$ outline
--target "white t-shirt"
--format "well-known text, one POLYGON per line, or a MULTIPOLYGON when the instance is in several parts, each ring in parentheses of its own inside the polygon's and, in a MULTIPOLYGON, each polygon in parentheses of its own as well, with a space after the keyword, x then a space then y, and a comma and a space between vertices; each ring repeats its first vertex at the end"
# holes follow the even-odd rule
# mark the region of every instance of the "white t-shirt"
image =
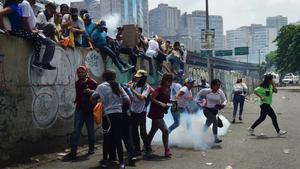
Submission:
POLYGON ((179 88, 182 88, 182 85, 178 83, 172 83, 171 88, 170 86, 171 91, 170 98, 171 101, 176 101, 176 96, 177 92, 181 89, 179 88))
POLYGON ((33 10, 30 4, 27 0, 23 0, 23 2, 19 4, 20 7, 22 11, 22 17, 26 17, 27 19, 27 21, 31 30, 35 29, 36 27, 36 18, 33 10))
POLYGON ((177 101, 178 107, 181 108, 186 108, 188 104, 189 99, 192 99, 192 94, 191 90, 190 90, 185 86, 181 88, 180 88, 179 92, 183 92, 184 94, 180 96, 179 97, 177 101))
MULTIPOLYGON (((85 28, 83 20, 78 16, 78 20, 76 21, 72 21, 73 28, 74 27, 78 28, 84 30, 85 30, 85 28)), ((63 24, 71 20, 72 20, 71 15, 69 14, 65 14, 62 19, 62 24, 63 24)), ((81 34, 79 35, 75 35, 75 40, 81 44, 82 42, 82 36, 81 34)))
MULTIPOLYGON (((147 107, 145 107, 146 101, 147 100, 140 100, 133 92, 133 96, 130 110, 132 111, 130 112, 139 113, 146 112, 147 107)), ((149 85, 147 85, 144 89, 144 91, 140 91, 142 90, 142 87, 139 87, 135 89, 138 93, 142 94, 143 96, 147 98, 147 96, 151 93, 151 89, 149 85)))
POLYGON ((241 92, 240 96, 241 95, 244 95, 244 91, 245 93, 248 89, 245 83, 238 83, 234 84, 233 88, 233 92, 241 92))
POLYGON ((149 44, 147 51, 146 50, 146 55, 151 56, 149 57, 155 58, 158 54, 159 49, 159 45, 157 41, 152 39, 152 40, 149 41, 148 46, 149 44))
POLYGON ((227 100, 223 91, 220 89, 215 93, 214 94, 210 88, 206 88, 208 89, 203 89, 197 94, 197 98, 199 98, 201 96, 205 96, 206 98, 206 106, 204 107, 211 108, 215 108, 215 105, 220 104, 226 105, 227 101, 227 100))
POLYGON ((44 13, 45 12, 40 12, 37 16, 36 20, 37 22, 38 23, 43 25, 44 26, 50 24, 51 24, 55 25, 54 21, 54 17, 51 17, 47 22, 47 19, 44 13))

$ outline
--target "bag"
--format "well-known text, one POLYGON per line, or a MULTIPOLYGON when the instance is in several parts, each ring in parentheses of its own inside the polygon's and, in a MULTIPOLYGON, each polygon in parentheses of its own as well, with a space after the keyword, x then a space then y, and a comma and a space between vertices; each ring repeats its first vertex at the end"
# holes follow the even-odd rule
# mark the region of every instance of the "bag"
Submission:
POLYGON ((102 124, 102 120, 104 108, 103 104, 100 102, 98 102, 95 106, 93 110, 93 117, 94 121, 98 126, 101 122, 102 124))
POLYGON ((221 128, 224 126, 222 121, 218 115, 217 118, 217 125, 220 129, 221 128))

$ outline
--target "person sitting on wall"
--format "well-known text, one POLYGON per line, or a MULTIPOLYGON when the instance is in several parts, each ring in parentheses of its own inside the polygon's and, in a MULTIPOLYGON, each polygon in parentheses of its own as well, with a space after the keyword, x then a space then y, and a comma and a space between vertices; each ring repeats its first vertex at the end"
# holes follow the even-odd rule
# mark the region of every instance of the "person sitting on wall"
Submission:
POLYGON ((167 60, 172 66, 172 72, 175 74, 177 74, 179 69, 185 70, 184 69, 184 63, 182 62, 182 58, 183 54, 181 50, 180 49, 180 44, 179 42, 175 42, 173 48, 173 49, 170 55, 167 56, 167 60))
POLYGON ((163 48, 163 52, 165 55, 169 55, 171 53, 172 49, 171 42, 168 40, 166 40, 164 44, 163 42, 163 45, 161 45, 162 50, 163 48))
POLYGON ((53 66, 49 64, 52 59, 54 54, 55 48, 55 43, 49 39, 42 36, 38 34, 39 30, 36 29, 36 19, 33 10, 31 6, 36 2, 34 0, 26 1, 28 0, 21 1, 23 0, 7 0, 4 5, 4 8, 0 10, 0 29, 4 30, 6 35, 11 35, 19 37, 27 40, 31 42, 34 47, 34 60, 32 66, 44 69, 52 70, 57 68, 53 66), (11 26, 11 30, 7 30, 4 26, 3 21, 3 16, 7 16, 10 22, 11 26), (40 62, 40 52, 42 44, 46 45, 46 49, 43 56, 42 62, 40 62))
POLYGON ((55 32, 55 40, 57 43, 61 43, 60 42, 62 39, 61 35, 62 31, 61 26, 62 18, 62 14, 60 13, 56 13, 54 16, 55 32))
POLYGON ((87 13, 84 14, 83 14, 82 18, 84 22, 85 26, 85 31, 86 31, 82 38, 82 47, 90 47, 88 48, 93 49, 93 47, 91 41, 91 34, 94 29, 97 29, 96 23, 92 22, 92 18, 89 17, 91 16, 87 13))
POLYGON ((63 36, 69 39, 69 43, 64 43, 64 46, 70 46, 74 48, 75 47, 81 47, 82 45, 82 36, 85 32, 84 22, 82 20, 78 15, 78 9, 76 8, 70 8, 70 14, 66 14, 63 16, 62 23, 62 28, 64 28, 63 36))
POLYGON ((135 67, 131 65, 126 63, 108 46, 108 38, 110 38, 107 34, 107 30, 106 23, 105 21, 101 21, 97 23, 97 29, 94 29, 91 34, 91 39, 93 43, 94 48, 97 50, 99 50, 102 55, 103 56, 104 56, 108 55, 112 60, 112 61, 117 67, 121 73, 127 72, 129 70, 134 68, 135 67))

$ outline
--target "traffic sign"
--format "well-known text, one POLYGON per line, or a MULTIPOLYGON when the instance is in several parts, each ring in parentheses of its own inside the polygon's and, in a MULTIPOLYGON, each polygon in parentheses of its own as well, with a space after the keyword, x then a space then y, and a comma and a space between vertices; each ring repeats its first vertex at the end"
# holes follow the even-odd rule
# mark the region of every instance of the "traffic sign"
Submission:
POLYGON ((248 55, 249 53, 249 47, 237 47, 233 50, 235 51, 235 55, 248 55))
POLYGON ((233 51, 231 50, 216 50, 215 52, 215 56, 219 57, 222 56, 232 56, 233 55, 233 51))

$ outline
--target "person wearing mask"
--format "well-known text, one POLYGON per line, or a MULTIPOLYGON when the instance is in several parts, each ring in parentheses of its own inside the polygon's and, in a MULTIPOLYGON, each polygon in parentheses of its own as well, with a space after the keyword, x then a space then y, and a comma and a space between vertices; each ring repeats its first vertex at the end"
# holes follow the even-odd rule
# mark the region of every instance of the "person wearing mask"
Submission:
POLYGON ((130 106, 130 101, 129 97, 124 90, 116 81, 116 73, 111 70, 106 70, 102 75, 104 82, 98 86, 93 94, 93 99, 98 100, 103 103, 104 108, 104 112, 102 127, 104 131, 103 152, 103 158, 100 163, 101 167, 106 168, 107 166, 108 155, 110 151, 110 147, 109 144, 112 143, 117 149, 118 158, 120 166, 120 169, 124 169, 125 167, 123 154, 122 137, 123 118, 123 114, 122 105, 126 104, 130 106))
POLYGON ((70 140, 71 152, 64 158, 67 159, 72 160, 76 159, 77 149, 78 146, 82 128, 85 123, 87 129, 88 135, 89 148, 88 155, 94 154, 95 146, 95 134, 94 130, 93 109, 93 105, 90 99, 90 98, 97 86, 97 82, 93 79, 88 76, 87 69, 85 66, 81 66, 77 69, 77 73, 78 79, 75 84, 76 92, 76 97, 75 102, 76 106, 74 122, 74 130, 71 136, 70 140))
POLYGON ((144 148, 147 143, 146 118, 146 113, 148 105, 148 97, 151 94, 152 90, 151 86, 147 83, 147 72, 144 70, 138 70, 134 76, 136 82, 132 84, 130 88, 133 95, 131 107, 130 109, 132 118, 132 122, 133 142, 136 154, 141 156, 140 135, 144 144, 144 148), (140 127, 140 131, 138 130, 140 127))
POLYGON ((235 123, 236 113, 237 115, 238 106, 240 107, 239 112, 239 120, 242 121, 242 116, 244 104, 245 99, 245 95, 248 89, 245 83, 243 83, 241 78, 238 78, 236 84, 234 84, 233 89, 233 118, 232 123, 235 123))
POLYGON ((52 70, 57 69, 50 64, 54 54, 55 50, 55 43, 49 39, 42 36, 38 34, 39 30, 36 29, 36 19, 33 10, 31 6, 35 4, 35 0, 28 0, 30 1, 25 0, 21 1, 17 0, 7 0, 4 5, 4 8, 0 10, 0 29, 2 29, 7 36, 11 35, 22 38, 29 41, 34 47, 34 60, 32 64, 33 67, 37 67, 43 69, 52 70), (3 20, 3 16, 7 16, 11 24, 11 30, 7 30, 4 26, 3 20), (42 62, 40 62, 40 57, 41 45, 46 45, 46 49, 42 58, 42 62))
POLYGON ((131 65, 126 63, 108 46, 108 42, 107 39, 110 38, 107 34, 107 30, 106 23, 105 21, 100 21, 97 25, 97 29, 93 29, 95 30, 91 33, 91 38, 93 45, 96 50, 100 51, 101 55, 104 56, 108 55, 112 60, 113 64, 114 63, 121 73, 124 73, 134 68, 135 67, 131 65))
POLYGON ((184 63, 182 61, 183 52, 180 49, 180 44, 179 42, 175 42, 173 46, 173 50, 172 50, 170 55, 167 56, 167 60, 172 66, 172 72, 175 74, 177 74, 178 70, 180 70, 180 69, 184 70, 184 63))
POLYGON ((248 133, 249 131, 250 135, 254 135, 254 129, 265 120, 267 115, 271 117, 273 125, 276 131, 278 136, 284 135, 288 132, 280 129, 277 121, 277 117, 272 107, 271 108, 273 93, 277 93, 278 91, 273 81, 273 75, 269 74, 267 74, 266 76, 265 74, 264 81, 255 89, 255 93, 260 99, 260 106, 261 110, 260 113, 260 117, 253 123, 251 127, 248 128, 248 133))
POLYGON ((82 47, 89 47, 90 49, 94 49, 93 48, 90 37, 91 37, 91 35, 95 28, 96 30, 97 28, 96 23, 92 22, 92 18, 89 17, 91 16, 87 13, 84 13, 82 16, 83 22, 84 20, 85 29, 85 33, 82 38, 82 47))
MULTIPOLYGON (((195 80, 191 78, 187 78, 184 82, 184 86, 180 88, 180 89, 177 93, 175 99, 177 100, 177 104, 178 108, 176 112, 172 113, 173 119, 174 119, 174 123, 169 127, 169 133, 170 133, 180 125, 180 114, 184 112, 189 112, 188 106, 188 102, 193 100, 193 98, 191 90, 193 88, 195 80)), ((189 122, 187 122, 187 125, 189 129, 189 122)))
POLYGON ((151 104, 148 116, 152 121, 151 129, 148 135, 148 140, 147 149, 151 151, 151 143, 154 136, 158 129, 160 129, 162 133, 162 139, 165 150, 165 157, 171 157, 172 154, 169 148, 169 132, 165 122, 163 118, 164 116, 168 111, 169 107, 167 103, 169 103, 170 99, 170 87, 172 83, 173 78, 172 74, 167 73, 163 75, 163 76, 160 84, 151 95, 151 104))
POLYGON ((67 14, 63 15, 62 24, 63 25, 61 25, 64 30, 63 36, 66 37, 70 37, 68 38, 73 39, 74 36, 74 45, 72 41, 71 43, 73 44, 70 46, 75 47, 81 47, 82 45, 82 36, 85 32, 84 22, 82 20, 78 15, 78 9, 76 8, 70 8, 70 14, 67 14))
POLYGON ((196 98, 205 98, 205 100, 202 106, 203 106, 204 111, 203 109, 204 114, 207 119, 203 129, 204 129, 205 132, 209 128, 211 124, 213 124, 212 131, 213 129, 214 138, 214 142, 216 143, 220 143, 223 141, 222 140, 218 138, 218 127, 217 116, 218 112, 226 106, 227 102, 224 92, 220 89, 221 81, 217 79, 214 79, 211 83, 210 88, 203 89, 198 93, 196 98))

